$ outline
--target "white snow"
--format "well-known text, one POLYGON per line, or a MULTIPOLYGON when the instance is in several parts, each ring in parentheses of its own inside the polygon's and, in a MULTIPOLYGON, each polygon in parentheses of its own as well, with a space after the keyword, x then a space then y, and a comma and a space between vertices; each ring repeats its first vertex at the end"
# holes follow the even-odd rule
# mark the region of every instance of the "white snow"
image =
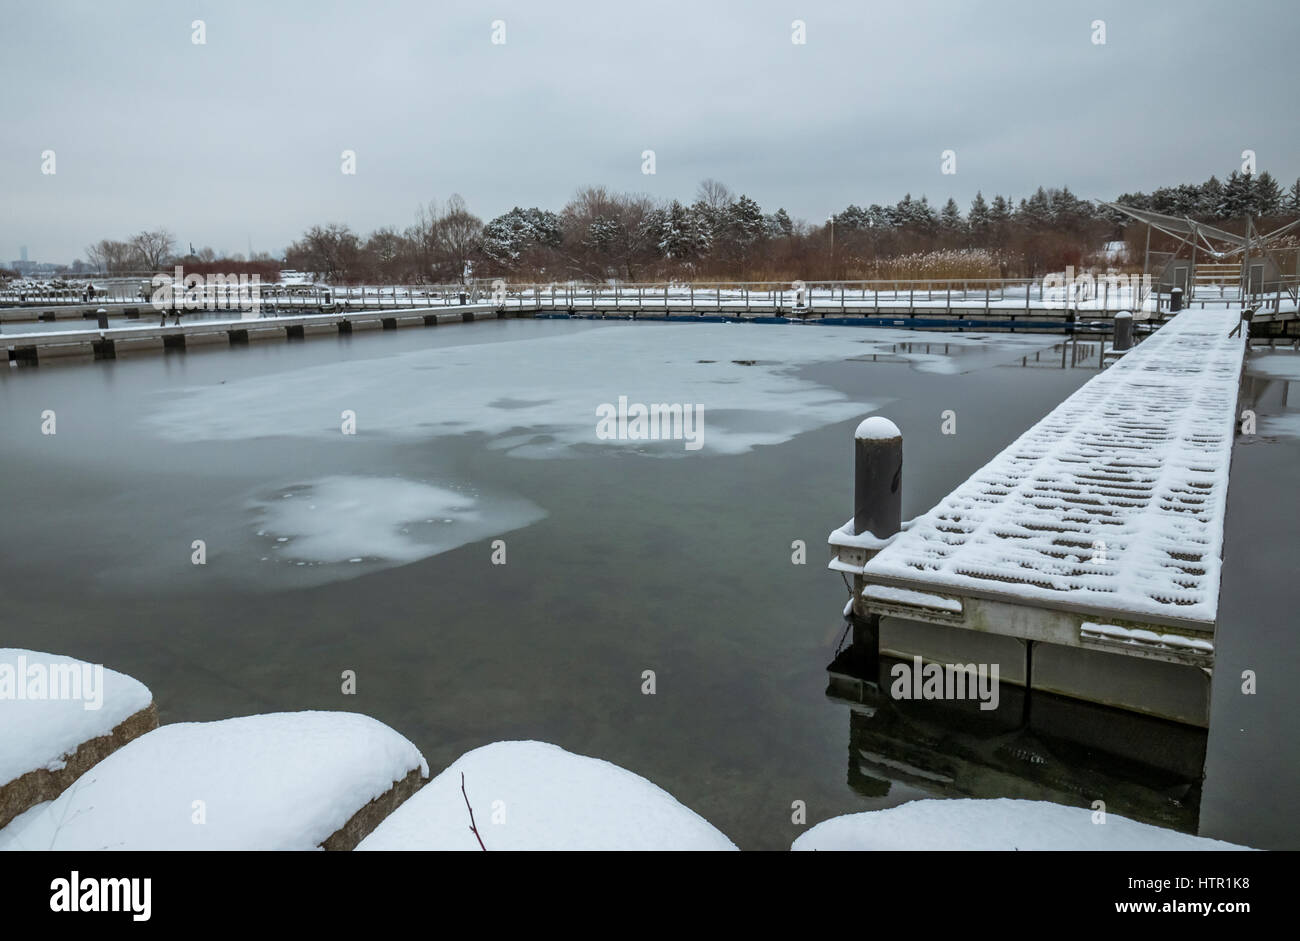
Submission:
POLYGON ((1245 338, 1228 336, 1237 319, 1219 310, 1187 310, 1061 403, 866 564, 863 574, 905 579, 921 590, 976 590, 1004 595, 1019 603, 1068 602, 1095 610, 1173 617, 1212 624, 1216 617, 1228 475, 1245 338))
MULTIPOLYGON (((840 547, 857 548, 869 550, 880 550, 886 547, 899 535, 895 534, 887 537, 878 537, 870 532, 855 534, 855 519, 851 519, 832 532, 828 539, 828 544, 833 547, 840 547)), ((902 525, 902 530, 906 530, 910 525, 911 521, 905 521, 902 525)))
MULTIPOLYGON (((82 743, 108 733, 121 722, 150 704, 153 695, 142 683, 126 675, 69 657, 19 648, 0 648, 0 786, 36 769, 59 770, 82 743), (16 698, 22 691, 8 682, 26 686, 25 693, 34 692, 30 681, 39 672, 51 677, 57 669, 70 679, 69 670, 76 670, 79 694, 72 698, 16 698)), ((70 685, 62 687, 66 693, 75 691, 70 685)), ((47 697, 55 687, 47 686, 47 697)))
POLYGON ((1243 850, 1248 847, 1185 834, 1106 813, 1104 823, 1094 822, 1094 810, 1047 802, 1004 799, 926 799, 909 802, 889 809, 835 817, 816 825, 794 841, 792 850, 987 850, 991 851, 1066 850, 1126 851, 1243 850))
POLYGON ((863 570, 864 566, 846 562, 837 557, 831 559, 828 563, 829 570, 846 574, 861 575, 863 570))
POLYGON ((357 811, 417 767, 426 777, 429 768, 415 746, 387 726, 367 716, 338 712, 300 712, 249 716, 207 723, 167 724, 129 743, 90 769, 58 798, 27 811, 0 832, 0 849, 92 850, 97 849, 223 849, 312 850, 336 831, 357 811), (201 810, 207 822, 194 822, 201 810))
POLYGON ((867 585, 863 590, 862 595, 865 599, 932 608, 960 614, 963 609, 959 600, 923 592, 880 585, 867 585))
POLYGON ((895 423, 882 416, 872 416, 863 420, 857 427, 855 434, 855 439, 874 440, 885 440, 897 438, 901 438, 901 432, 895 423))
POLYGON ((480 850, 478 842, 471 830, 466 794, 486 850, 731 850, 737 848, 719 830, 650 781, 608 762, 571 753, 554 745, 532 741, 497 742, 466 753, 401 806, 360 843, 357 850, 480 850))
MULTIPOLYGON (((631 403, 699 403, 706 411, 705 452, 738 455, 759 446, 783 443, 803 432, 878 410, 882 402, 860 401, 793 374, 801 366, 875 355, 890 356, 899 343, 916 343, 920 335, 904 331, 844 327, 714 324, 593 324, 583 329, 551 332, 540 322, 537 333, 524 339, 480 342, 485 334, 462 330, 463 342, 347 363, 319 365, 198 387, 164 395, 140 419, 159 436, 175 441, 246 440, 264 437, 337 437, 340 410, 355 410, 359 433, 420 440, 479 432, 516 457, 564 457, 581 445, 628 452, 628 441, 602 441, 596 437, 596 407, 625 395, 631 403)), ((941 339, 953 349, 1034 351, 1058 338, 946 334, 941 339)), ((647 450, 657 455, 682 457, 679 445, 647 450)))
POLYGON ((1147 629, 1129 628, 1121 626, 1084 621, 1081 625, 1080 630, 1081 636, 1099 638, 1127 643, 1163 646, 1195 650, 1212 653, 1214 649, 1213 643, 1207 640, 1166 633, 1159 633, 1147 629))
POLYGON ((254 504, 260 515, 257 535, 274 543, 274 556, 288 561, 314 563, 356 562, 363 560, 405 563, 435 555, 478 540, 527 526, 545 517, 545 512, 526 501, 484 507, 475 496, 428 484, 394 478, 337 475, 312 480, 254 504))

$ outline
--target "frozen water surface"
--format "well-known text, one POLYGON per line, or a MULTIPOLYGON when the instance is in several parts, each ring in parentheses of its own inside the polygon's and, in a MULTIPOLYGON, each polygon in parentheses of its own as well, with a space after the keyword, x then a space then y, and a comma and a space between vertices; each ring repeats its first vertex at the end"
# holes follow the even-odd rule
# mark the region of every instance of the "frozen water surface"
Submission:
MULTIPOLYGON (((853 429, 874 411, 904 433, 903 518, 918 518, 1096 373, 1096 359, 1063 369, 1058 337, 927 333, 833 327, 508 320, 60 366, 0 371, 0 574, 4 643, 106 664, 148 685, 167 724, 298 710, 362 710, 409 739, 438 771, 488 742, 534 739, 610 762, 649 780, 745 848, 789 849, 791 794, 807 802, 811 822, 928 796, 923 787, 897 781, 864 788, 852 753, 854 714, 826 698, 826 669, 841 633, 845 587, 821 565, 825 532, 852 512, 853 429), (677 442, 596 440, 596 405, 628 399, 705 405, 704 448, 688 452, 677 442), (357 697, 340 695, 341 671, 356 671, 357 697), (657 671, 659 695, 641 695, 644 670, 657 671), (58 413, 57 435, 41 435, 42 411, 58 413), (342 410, 357 412, 357 435, 342 434, 342 410), (942 433, 942 412, 956 411, 958 434, 942 433), (807 564, 792 564, 793 540, 807 544, 807 564), (494 539, 504 539, 506 565, 493 565, 494 539), (206 543, 206 565, 192 564, 196 540, 206 543)), ((1263 435, 1235 449, 1221 633, 1219 683, 1262 661, 1292 667, 1289 523, 1295 516, 1284 487, 1300 442, 1263 435)), ((1299 706, 1294 685, 1262 683, 1254 698, 1216 692, 1200 833, 1253 846, 1296 845, 1287 799, 1299 774, 1292 753, 1272 747, 1299 706)), ((996 779, 980 778, 972 797, 1009 796, 996 779)), ((471 799, 491 801, 469 781, 471 799)))
MULTIPOLYGON (((344 371, 333 365, 315 366, 213 386, 194 387, 168 399, 144 419, 156 434, 178 441, 235 440, 273 436, 338 436, 341 411, 355 410, 358 433, 423 439, 476 432, 494 439, 493 445, 519 457, 561 457, 587 446, 626 447, 629 441, 602 441, 596 437, 596 408, 625 396, 630 403, 700 405, 705 409, 704 453, 739 455, 761 445, 779 444, 804 431, 862 415, 883 403, 852 398, 793 374, 799 366, 865 356, 916 363, 923 371, 960 372, 957 353, 977 353, 984 362, 1013 359, 1051 346, 1057 338, 957 334, 939 343, 915 343, 917 334, 891 330, 728 324, 641 325, 633 329, 620 324, 490 344, 436 348, 353 362, 344 371), (955 357, 937 352, 947 346, 955 357)), ((683 448, 651 450, 681 454, 683 448)))

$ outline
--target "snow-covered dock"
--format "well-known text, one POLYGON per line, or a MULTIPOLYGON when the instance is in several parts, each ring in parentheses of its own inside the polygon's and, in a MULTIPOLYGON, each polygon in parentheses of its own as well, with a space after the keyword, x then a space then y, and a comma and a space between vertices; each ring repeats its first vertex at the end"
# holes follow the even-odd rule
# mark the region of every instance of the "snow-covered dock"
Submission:
POLYGON ((351 312, 341 311, 285 316, 251 316, 194 320, 176 325, 158 324, 114 326, 107 329, 59 330, 0 334, 0 362, 31 365, 53 361, 101 360, 208 345, 239 346, 262 340, 294 340, 322 334, 337 336, 364 330, 390 330, 408 326, 430 326, 497 318, 505 315, 490 305, 465 305, 351 312))
POLYGON ((860 577, 856 613, 880 616, 880 652, 951 662, 999 660, 1005 680, 1203 725, 1208 723, 1209 672, 1212 667, 1227 491, 1245 339, 1233 334, 1236 312, 1188 309, 1083 386, 882 549, 842 529, 832 534, 833 569, 860 577))

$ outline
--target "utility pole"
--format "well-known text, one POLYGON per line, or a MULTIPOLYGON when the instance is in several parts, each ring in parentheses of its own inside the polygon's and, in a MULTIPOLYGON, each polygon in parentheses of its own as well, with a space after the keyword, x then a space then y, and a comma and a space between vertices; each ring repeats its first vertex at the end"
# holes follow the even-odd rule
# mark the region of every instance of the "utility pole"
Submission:
POLYGON ((835 260, 834 251, 834 215, 832 214, 827 218, 830 225, 830 255, 831 279, 834 280, 835 276, 835 269, 834 264, 835 260))

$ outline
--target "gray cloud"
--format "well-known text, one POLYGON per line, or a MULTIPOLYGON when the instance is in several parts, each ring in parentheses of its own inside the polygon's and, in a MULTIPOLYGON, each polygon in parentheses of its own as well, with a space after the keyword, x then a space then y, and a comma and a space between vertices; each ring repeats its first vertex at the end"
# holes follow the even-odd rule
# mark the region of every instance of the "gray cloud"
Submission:
POLYGON ((663 197, 690 197, 701 177, 714 176, 763 204, 815 222, 850 203, 894 202, 906 192, 967 204, 977 189, 1023 196, 1035 186, 1068 184, 1080 195, 1108 198, 1130 190, 1229 174, 1247 147, 1286 186, 1300 174, 1292 42, 1300 16, 1294 3, 1123 2, 831 3, 802 0, 711 3, 667 1, 641 4, 361 2, 24 4, 6 10, 0 60, 9 106, 0 127, 0 259, 14 258, 23 243, 36 260, 71 261, 91 241, 165 224, 184 242, 230 251, 279 250, 312 223, 345 220, 360 230, 409 223, 417 204, 459 191, 484 219, 520 204, 559 208, 578 186, 594 182, 663 197), (940 153, 950 147, 958 154, 958 174, 940 175, 940 153), (190 20, 206 20, 207 45, 190 44, 190 20), (357 176, 338 172, 343 149, 357 151, 357 176), (807 22, 807 45, 790 44, 791 20, 807 22), (57 151, 57 175, 40 174, 41 151, 57 151), (641 175, 641 150, 656 150, 657 175, 641 175), (507 44, 490 44, 492 20, 506 20, 507 44), (1092 45, 1090 23, 1106 20, 1107 45, 1092 45))

